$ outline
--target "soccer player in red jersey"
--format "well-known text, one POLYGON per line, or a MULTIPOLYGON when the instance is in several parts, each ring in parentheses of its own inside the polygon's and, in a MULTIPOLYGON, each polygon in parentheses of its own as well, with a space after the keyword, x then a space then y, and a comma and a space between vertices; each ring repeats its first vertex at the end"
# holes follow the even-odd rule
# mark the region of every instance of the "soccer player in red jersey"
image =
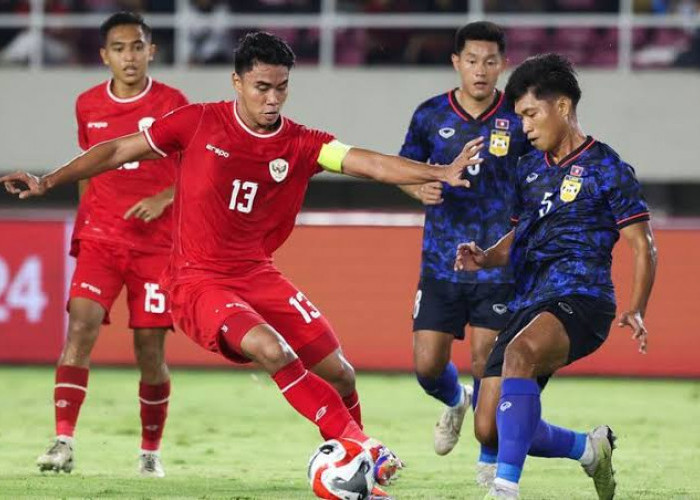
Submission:
MULTIPOLYGON (((130 319, 129 326, 134 331, 134 349, 141 375, 139 394, 142 429, 140 472, 144 476, 161 477, 165 474, 158 454, 166 417, 170 388, 169 375, 164 356, 165 331, 172 326, 169 299, 157 282, 167 264, 172 245, 172 210, 173 186, 176 174, 175 159, 164 159, 127 162, 90 180, 81 197, 72 239, 71 255, 77 258, 77 266, 70 285, 69 320, 67 339, 57 367, 54 394, 57 441, 36 461, 40 470, 71 471, 73 467, 73 436, 81 405, 87 392, 90 355, 102 324, 109 324, 109 312, 122 287, 126 286, 130 319)), ((112 15, 100 27, 103 45, 100 51, 103 62, 111 70, 112 78, 82 93, 76 103, 79 146, 84 150, 102 142, 147 128, 162 115, 188 103, 180 91, 153 80, 146 74, 156 48, 151 42, 151 29, 138 14, 123 12, 112 15)))
POLYGON ((384 485, 401 462, 363 432, 353 369, 345 359, 331 326, 310 300, 275 268, 271 255, 290 235, 311 177, 322 169, 397 184, 413 184, 438 180, 457 186, 469 186, 462 178, 463 168, 483 161, 474 157, 483 145, 481 137, 470 142, 450 166, 433 166, 345 145, 330 134, 306 128, 281 115, 281 109, 287 97, 290 71, 295 56, 284 40, 264 32, 246 34, 236 52, 233 82, 238 100, 188 105, 167 115, 142 132, 100 144, 59 169, 40 178, 20 171, 2 178, 7 190, 23 198, 40 195, 55 185, 97 175, 129 161, 179 157, 174 209, 174 247, 163 285, 171 293, 173 319, 199 345, 237 363, 256 362, 271 375, 286 399, 298 412, 318 426, 324 438, 342 437, 359 440, 378 457, 375 474, 384 485))

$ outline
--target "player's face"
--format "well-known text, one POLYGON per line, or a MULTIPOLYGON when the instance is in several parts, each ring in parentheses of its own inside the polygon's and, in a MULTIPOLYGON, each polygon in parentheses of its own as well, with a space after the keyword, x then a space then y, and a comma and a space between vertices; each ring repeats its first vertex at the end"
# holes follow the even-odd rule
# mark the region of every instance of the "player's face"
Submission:
POLYGON ((515 112, 521 117, 523 130, 531 144, 540 151, 553 152, 565 136, 569 125, 568 116, 570 109, 570 100, 564 97, 548 99, 537 99, 532 92, 528 92, 515 102, 515 112))
POLYGON ((505 67, 505 61, 499 50, 496 42, 468 40, 460 53, 451 55, 454 69, 461 75, 461 89, 475 100, 483 100, 492 96, 499 76, 505 67))
POLYGON ((238 109, 243 119, 255 128, 269 129, 275 126, 280 117, 281 110, 288 96, 289 68, 282 65, 273 65, 261 63, 256 63, 253 68, 242 75, 233 74, 233 84, 237 94, 238 109))
POLYGON ((105 45, 100 51, 103 63, 109 67, 115 80, 127 85, 134 85, 145 79, 149 63, 153 58, 155 51, 155 45, 151 44, 140 25, 117 25, 108 32, 105 45))

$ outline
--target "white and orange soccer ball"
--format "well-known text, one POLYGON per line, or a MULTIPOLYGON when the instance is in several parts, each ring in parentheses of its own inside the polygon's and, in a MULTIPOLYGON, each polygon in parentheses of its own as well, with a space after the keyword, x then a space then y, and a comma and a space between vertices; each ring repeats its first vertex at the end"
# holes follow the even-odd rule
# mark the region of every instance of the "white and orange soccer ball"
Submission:
POLYGON ((310 458, 307 471, 307 475, 314 494, 320 498, 334 500, 364 500, 369 498, 375 483, 373 470, 374 464, 369 452, 363 448, 361 444, 349 439, 340 438, 327 441, 321 444, 310 458))

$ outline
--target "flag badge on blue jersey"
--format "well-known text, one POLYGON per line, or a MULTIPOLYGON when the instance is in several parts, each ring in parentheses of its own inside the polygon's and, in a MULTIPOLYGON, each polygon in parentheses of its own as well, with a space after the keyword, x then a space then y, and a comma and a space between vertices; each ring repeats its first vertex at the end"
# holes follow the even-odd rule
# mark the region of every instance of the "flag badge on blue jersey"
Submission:
POLYGON ((580 191, 584 179, 570 175, 566 175, 561 185, 560 190, 560 199, 565 202, 571 202, 575 200, 580 191))
POLYGON ((585 171, 584 167, 579 166, 577 165, 573 165, 570 170, 570 175, 578 177, 582 177, 585 171))
POLYGON ((501 118, 496 118, 495 121, 495 127, 498 129, 504 130, 508 130, 509 126, 509 120, 501 118))
POLYGON ((500 157, 506 156, 508 153, 510 142, 510 134, 508 131, 498 130, 492 130, 490 138, 489 147, 489 151, 493 156, 500 157))

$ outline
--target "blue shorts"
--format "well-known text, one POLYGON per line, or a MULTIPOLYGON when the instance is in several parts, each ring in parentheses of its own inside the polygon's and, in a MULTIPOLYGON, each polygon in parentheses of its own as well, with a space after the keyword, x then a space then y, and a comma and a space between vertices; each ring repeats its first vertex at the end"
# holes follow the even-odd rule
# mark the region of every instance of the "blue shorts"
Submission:
POLYGON ((511 315, 507 308, 508 302, 512 299, 513 285, 497 283, 455 283, 423 276, 419 283, 413 311, 413 331, 430 330, 452 334, 457 339, 464 339, 466 325, 500 331, 507 323, 511 315))
MULTIPOLYGON (((570 341, 570 348, 566 365, 592 353, 600 347, 608 336, 612 322, 615 317, 615 305, 605 300, 583 295, 570 295, 545 301, 515 312, 511 320, 499 335, 488 359, 484 377, 501 376, 506 348, 513 338, 538 315, 543 312, 548 312, 554 315, 564 326, 570 341)), ((539 385, 543 388, 551 374, 547 374, 538 378, 539 385)))

